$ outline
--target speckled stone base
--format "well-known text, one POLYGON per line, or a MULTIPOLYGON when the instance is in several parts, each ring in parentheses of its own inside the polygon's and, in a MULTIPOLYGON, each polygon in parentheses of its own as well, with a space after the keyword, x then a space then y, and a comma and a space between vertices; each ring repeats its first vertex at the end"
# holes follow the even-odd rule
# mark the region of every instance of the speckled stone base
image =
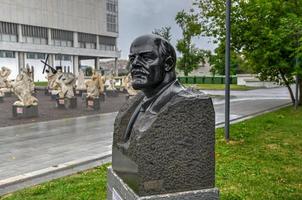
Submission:
POLYGON ((81 97, 82 97, 82 94, 87 92, 87 90, 75 90, 75 95, 81 97))
POLYGON ((60 109, 73 109, 77 108, 77 98, 75 97, 71 98, 58 98, 56 102, 56 107, 60 109))
POLYGON ((146 196, 140 197, 136 194, 119 178, 117 174, 115 174, 111 167, 108 170, 107 199, 108 200, 219 200, 219 190, 216 188, 207 189, 191 191, 182 192, 166 194, 158 195, 146 196))
POLYGON ((12 113, 14 118, 25 118, 38 117, 38 106, 27 106, 29 107, 23 106, 19 106, 13 105, 12 108, 12 113))
POLYGON ((5 92, 4 95, 5 93, 5 97, 11 97, 12 96, 12 92, 5 92))
POLYGON ((96 110, 100 110, 100 100, 101 102, 100 98, 86 98, 86 108, 89 109, 96 110))

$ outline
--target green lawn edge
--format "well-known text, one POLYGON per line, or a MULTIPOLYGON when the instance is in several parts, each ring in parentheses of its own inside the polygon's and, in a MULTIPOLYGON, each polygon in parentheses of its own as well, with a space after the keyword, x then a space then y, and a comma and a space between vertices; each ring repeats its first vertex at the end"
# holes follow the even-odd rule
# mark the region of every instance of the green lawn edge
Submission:
MULTIPOLYGON (((220 190, 220 200, 260 200, 264 199, 281 200, 295 200, 302 199, 302 108, 296 110, 291 107, 287 107, 274 112, 265 114, 230 126, 231 140, 227 145, 224 139, 223 129, 216 129, 216 185, 220 190)), ((66 177, 55 180, 10 194, 5 196, 0 199, 11 200, 74 199, 106 199, 106 171, 108 164, 97 168, 66 177)))
MULTIPOLYGON (((225 84, 185 84, 186 87, 193 87, 197 89, 204 90, 224 90, 225 88, 225 84)), ((261 87, 253 87, 245 86, 234 84, 230 84, 230 88, 231 90, 244 91, 259 89, 261 87)))

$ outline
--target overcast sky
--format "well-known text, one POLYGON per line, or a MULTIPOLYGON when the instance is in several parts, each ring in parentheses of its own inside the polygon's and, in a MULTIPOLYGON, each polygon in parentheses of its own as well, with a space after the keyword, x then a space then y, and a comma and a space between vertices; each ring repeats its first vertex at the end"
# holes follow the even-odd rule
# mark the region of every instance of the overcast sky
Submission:
MULTIPOLYGON (((150 34, 156 28, 160 28, 166 26, 171 26, 172 40, 172 44, 175 46, 177 39, 181 39, 181 31, 174 19, 178 11, 181 11, 182 9, 189 10, 192 4, 192 0, 119 0, 119 32, 118 47, 122 52, 121 58, 123 59, 128 57, 129 49, 131 42, 138 36, 145 34, 150 34)), ((196 45, 200 48, 213 50, 213 44, 208 42, 210 41, 204 38, 200 38, 195 40, 197 44, 196 45)))

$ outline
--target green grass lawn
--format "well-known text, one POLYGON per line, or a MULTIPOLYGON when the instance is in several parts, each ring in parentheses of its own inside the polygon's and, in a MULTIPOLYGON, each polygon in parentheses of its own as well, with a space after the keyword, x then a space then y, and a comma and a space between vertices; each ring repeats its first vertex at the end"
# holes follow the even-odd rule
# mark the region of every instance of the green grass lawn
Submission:
MULTIPOLYGON (((225 86, 224 84, 185 84, 185 86, 190 87, 194 87, 198 89, 205 90, 224 90, 225 86)), ((259 88, 245 86, 241 86, 236 84, 231 84, 230 87, 231 90, 238 90, 243 91, 257 89, 259 88)))
POLYGON ((47 86, 48 82, 34 82, 35 86, 47 86))
MULTIPOLYGON (((231 142, 227 145, 224 140, 223 129, 218 129, 216 133, 216 185, 220 190, 221 200, 297 200, 302 199, 302 108, 296 111, 292 108, 285 108, 278 111, 260 116, 231 126, 231 142)), ((24 200, 65 199, 106 199, 106 165, 92 170, 68 177, 60 179, 5 196, 3 199, 8 200, 24 200)))

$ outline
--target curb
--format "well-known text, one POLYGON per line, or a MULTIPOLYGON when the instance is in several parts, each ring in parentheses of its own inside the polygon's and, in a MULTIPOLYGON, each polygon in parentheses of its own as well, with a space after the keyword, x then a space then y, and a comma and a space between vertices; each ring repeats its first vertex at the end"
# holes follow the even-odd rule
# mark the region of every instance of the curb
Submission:
MULTIPOLYGON (((242 116, 232 120, 230 120, 230 124, 233 124, 238 123, 242 121, 244 121, 263 114, 271 112, 278 110, 282 108, 288 107, 289 106, 293 104, 291 103, 285 103, 285 104, 271 108, 266 110, 253 113, 248 115, 242 116)), ((220 122, 215 125, 215 128, 220 128, 224 127, 225 123, 226 122, 220 122)))
POLYGON ((4 195, 21 189, 39 184, 48 181, 61 177, 77 173, 77 172, 82 171, 89 169, 111 162, 111 151, 108 151, 101 154, 93 156, 89 156, 81 159, 68 162, 54 166, 24 174, 2 180, 0 180, 0 195, 4 195))

